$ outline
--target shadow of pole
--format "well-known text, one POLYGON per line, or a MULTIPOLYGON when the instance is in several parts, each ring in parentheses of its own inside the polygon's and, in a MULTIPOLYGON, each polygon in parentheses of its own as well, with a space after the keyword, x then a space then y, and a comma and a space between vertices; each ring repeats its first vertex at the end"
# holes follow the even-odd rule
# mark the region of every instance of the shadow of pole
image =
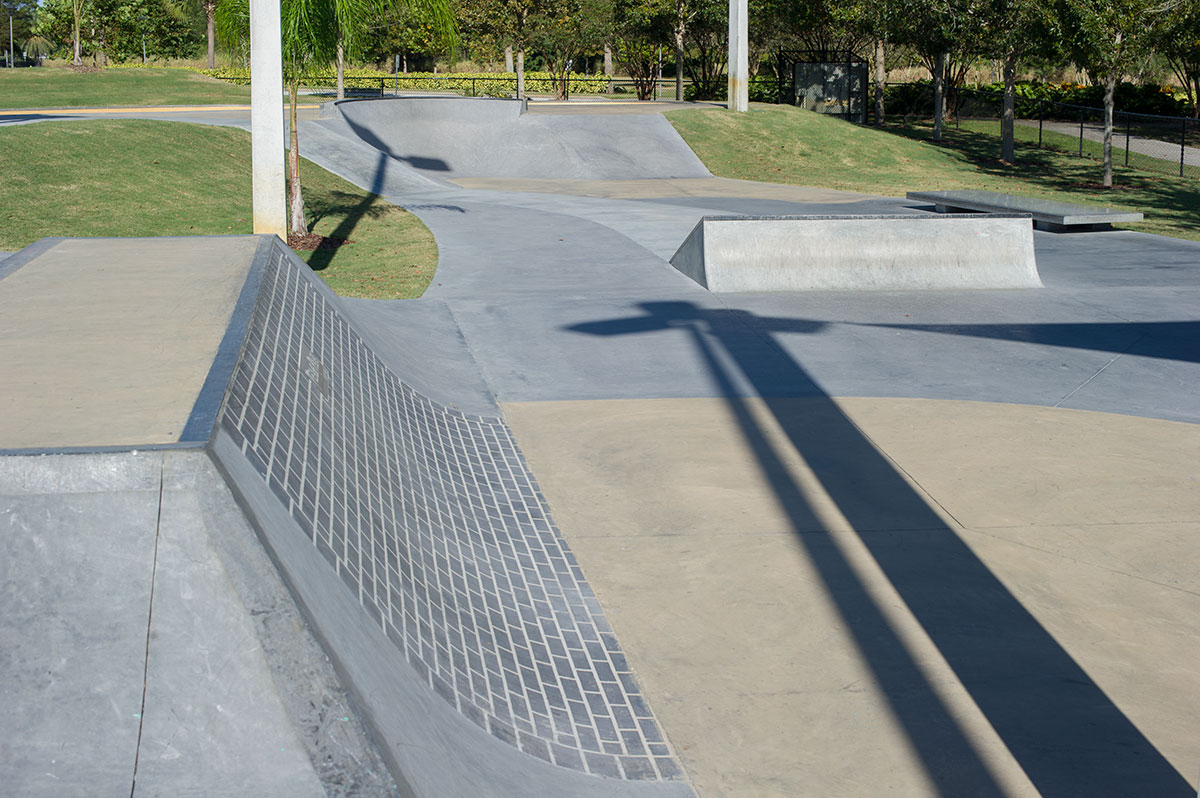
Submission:
MULTIPOLYGON (((371 206, 381 195, 385 181, 388 156, 380 151, 371 187, 368 194, 356 204, 352 210, 346 214, 328 237, 348 241, 351 234, 371 206)), ((326 269, 340 251, 340 247, 315 250, 307 263, 314 272, 326 269)))
POLYGON ((700 308, 684 301, 641 304, 646 315, 578 324, 569 329, 595 335, 624 335, 678 327, 691 337, 742 431, 853 638, 929 776, 943 796, 996 796, 1005 794, 968 735, 953 716, 832 535, 805 531, 818 528, 812 506, 739 396, 730 370, 720 363, 723 352, 756 391, 838 509, 1034 785, 1045 796, 1145 795, 1194 798, 1195 792, 1088 675, 912 487, 844 412, 773 339, 775 333, 802 330, 809 324, 800 320, 767 318, 740 311, 700 308), (778 398, 781 384, 811 397, 802 401, 778 398))

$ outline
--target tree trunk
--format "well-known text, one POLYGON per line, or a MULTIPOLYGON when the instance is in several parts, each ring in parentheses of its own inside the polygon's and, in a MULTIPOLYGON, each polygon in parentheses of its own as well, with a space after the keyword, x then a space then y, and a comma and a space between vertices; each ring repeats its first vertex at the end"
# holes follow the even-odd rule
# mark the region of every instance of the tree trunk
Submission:
POLYGON ((290 215, 291 221, 290 232, 299 235, 304 235, 308 232, 304 209, 300 178, 300 160, 298 148, 297 101, 299 84, 297 80, 289 85, 290 145, 288 156, 290 195, 290 215))
POLYGON ((344 78, 345 66, 344 47, 342 37, 339 35, 337 39, 336 48, 336 98, 339 100, 345 99, 345 83, 344 78))
POLYGON ((1004 85, 1001 124, 1001 161, 1008 164, 1015 164, 1015 89, 1016 57, 1014 53, 1010 53, 1006 56, 1003 66, 1003 75, 1004 85))
POLYGON ((518 47, 516 54, 517 95, 518 99, 525 99, 525 54, 523 45, 518 47))
POLYGON ((511 45, 505 47, 504 53, 505 73, 512 73, 514 70, 513 53, 513 49, 511 45))
POLYGON ((885 123, 885 91, 886 87, 885 48, 885 43, 883 39, 877 39, 875 43, 875 95, 874 126, 883 127, 885 123))
POLYGON ((683 72, 685 52, 684 49, 684 29, 682 21, 678 22, 674 32, 675 46, 675 101, 681 101, 684 99, 683 88, 683 72))
POLYGON ((72 62, 74 66, 82 66, 80 34, 80 21, 82 6, 82 0, 76 0, 73 4, 74 16, 73 43, 74 56, 72 62))
POLYGON ((1110 189, 1113 184, 1113 170, 1112 147, 1114 107, 1114 93, 1118 77, 1118 73, 1114 70, 1109 73, 1105 81, 1104 104, 1103 166, 1103 186, 1110 189))
POLYGON ((207 68, 211 70, 215 68, 215 18, 216 2, 205 4, 207 35, 207 68))
POLYGON ((934 81, 934 125, 932 137, 933 141, 941 141, 943 124, 945 112, 945 80, 947 56, 944 52, 937 55, 935 68, 933 77, 934 81))
POLYGON ((604 46, 603 67, 605 77, 609 79, 606 89, 606 94, 613 94, 613 88, 612 82, 613 72, 612 49, 610 44, 606 43, 604 46))

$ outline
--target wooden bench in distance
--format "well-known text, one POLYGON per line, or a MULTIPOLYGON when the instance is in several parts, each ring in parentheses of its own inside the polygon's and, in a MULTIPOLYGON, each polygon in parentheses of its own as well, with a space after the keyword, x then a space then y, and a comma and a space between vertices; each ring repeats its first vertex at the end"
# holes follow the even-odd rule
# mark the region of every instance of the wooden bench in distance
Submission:
POLYGON ((1033 218, 1036 229, 1057 232, 1072 230, 1110 230, 1113 223, 1136 222, 1143 220, 1143 213, 1121 211, 979 190, 959 190, 955 191, 916 191, 905 194, 908 199, 932 202, 939 213, 966 211, 1008 213, 1029 213, 1033 218))

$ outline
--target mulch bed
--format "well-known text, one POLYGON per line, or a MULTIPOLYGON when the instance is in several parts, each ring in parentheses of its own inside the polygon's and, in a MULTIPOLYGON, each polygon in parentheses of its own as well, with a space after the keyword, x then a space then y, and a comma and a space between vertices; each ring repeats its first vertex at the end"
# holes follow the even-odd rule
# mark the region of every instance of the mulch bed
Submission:
POLYGON ((345 244, 352 243, 350 240, 328 237, 313 233, 299 234, 289 232, 288 241, 288 246, 294 250, 301 251, 311 251, 321 249, 335 249, 345 244))

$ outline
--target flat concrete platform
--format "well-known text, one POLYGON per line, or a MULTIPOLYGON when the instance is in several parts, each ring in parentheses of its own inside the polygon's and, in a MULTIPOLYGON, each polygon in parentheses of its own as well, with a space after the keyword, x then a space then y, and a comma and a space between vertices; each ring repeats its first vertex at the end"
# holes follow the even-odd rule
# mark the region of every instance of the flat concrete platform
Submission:
POLYGON ((1118 211, 1108 208, 1102 208, 1066 202, 1014 196, 998 192, 971 190, 921 191, 907 193, 907 199, 933 202, 938 213, 953 211, 972 211, 1006 213, 1021 212, 1031 214, 1038 228, 1057 232, 1082 229, 1093 230, 1111 229, 1113 223, 1129 223, 1143 221, 1144 215, 1140 212, 1118 211))
POLYGON ((162 239, 153 247, 120 239, 46 240, 34 251, 4 260, 0 287, 0 390, 0 450, 176 444, 185 431, 232 316, 259 241, 246 236, 208 239, 200 250, 192 239, 162 239))

